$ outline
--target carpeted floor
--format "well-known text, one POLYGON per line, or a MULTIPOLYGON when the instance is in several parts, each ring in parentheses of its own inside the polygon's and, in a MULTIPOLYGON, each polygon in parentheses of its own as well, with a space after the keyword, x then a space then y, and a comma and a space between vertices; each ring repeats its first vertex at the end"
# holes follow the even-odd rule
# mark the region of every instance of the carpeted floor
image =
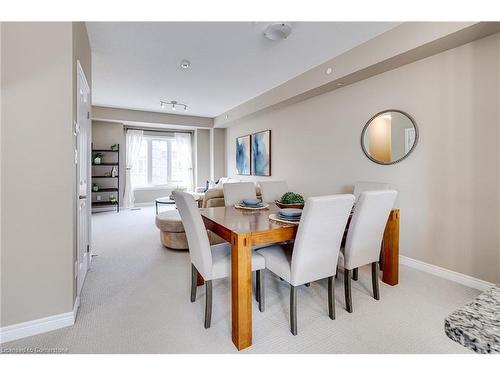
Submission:
MULTIPOLYGON (((204 288, 199 287, 196 303, 189 302, 190 265, 188 253, 169 250, 161 247, 158 231, 154 223, 154 207, 146 207, 136 211, 125 210, 119 213, 101 213, 93 215, 94 251, 97 255, 88 274, 81 298, 81 306, 74 326, 4 344, 5 348, 35 347, 42 348, 67 348, 70 353, 237 353, 231 341, 230 322, 230 286, 228 280, 214 281, 214 306, 211 329, 203 329, 204 288)), ((336 281, 336 321, 330 320, 327 315, 327 291, 325 282, 313 283, 310 288, 300 288, 298 292, 298 337, 290 335, 288 323, 289 290, 286 284, 268 272, 266 282, 266 312, 260 313, 254 300, 253 346, 242 353, 472 353, 465 348, 447 338, 443 329, 443 320, 446 315, 478 295, 479 291, 406 267, 402 266, 399 286, 393 287, 381 283, 381 301, 372 299, 370 271, 368 267, 360 269, 359 281, 353 281, 353 297, 354 311, 351 315, 344 310, 342 274, 336 281)))

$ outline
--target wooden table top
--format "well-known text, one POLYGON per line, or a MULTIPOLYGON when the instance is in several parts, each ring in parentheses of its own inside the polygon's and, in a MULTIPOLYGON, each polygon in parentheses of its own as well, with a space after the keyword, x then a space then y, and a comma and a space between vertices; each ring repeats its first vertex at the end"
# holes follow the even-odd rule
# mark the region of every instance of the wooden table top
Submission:
POLYGON ((276 213, 280 210, 274 203, 270 203, 268 209, 256 210, 250 210, 238 209, 233 206, 204 208, 200 210, 201 214, 207 219, 218 225, 226 228, 235 233, 249 233, 264 232, 285 227, 293 227, 293 224, 285 224, 279 223, 269 220, 269 215, 276 213))

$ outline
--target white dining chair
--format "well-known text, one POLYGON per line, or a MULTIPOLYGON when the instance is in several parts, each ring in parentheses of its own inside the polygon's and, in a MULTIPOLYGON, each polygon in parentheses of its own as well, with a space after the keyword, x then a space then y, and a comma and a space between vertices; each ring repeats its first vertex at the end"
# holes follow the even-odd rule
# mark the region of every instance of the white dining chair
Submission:
POLYGON ((355 183, 354 188, 353 195, 355 196, 355 200, 357 201, 359 197, 360 194, 365 191, 380 190, 389 190, 391 189, 391 185, 389 183, 381 182, 363 181, 359 181, 355 183))
POLYGON ((373 295, 376 300, 380 299, 378 282, 379 274, 379 263, 382 241, 385 228, 388 218, 396 200, 397 194, 396 190, 381 190, 379 191, 366 191, 361 193, 356 204, 349 226, 345 245, 341 250, 339 257, 339 266, 344 268, 344 282, 346 309, 349 313, 353 311, 352 305, 351 282, 351 272, 359 267, 370 264, 372 269, 372 281, 373 295))
POLYGON ((286 181, 261 181, 259 182, 261 193, 263 203, 264 202, 274 202, 282 197, 288 190, 288 186, 286 181))
MULTIPOLYGON (((198 273, 204 278, 206 288, 205 319, 204 328, 209 328, 211 323, 212 305, 212 281, 218 279, 229 277, 231 273, 231 245, 226 242, 210 246, 208 235, 199 210, 194 198, 190 194, 181 192, 174 191, 173 196, 180 214, 187 238, 189 249, 189 254, 192 266, 191 291, 191 303, 196 300, 197 279, 198 273)), ((260 311, 264 311, 264 298, 263 279, 261 282, 260 272, 265 269, 265 258, 258 254, 252 252, 252 271, 257 271, 259 274, 257 278, 258 284, 256 287, 258 291, 260 311)))
MULTIPOLYGON (((306 200, 294 244, 286 246, 274 245, 256 251, 265 258, 266 268, 290 284, 290 328, 293 335, 297 335, 297 287, 321 279, 328 278, 328 310, 330 319, 335 319, 335 304, 334 293, 335 277, 342 238, 354 201, 354 196, 350 194, 308 198, 306 200)), ((266 273, 261 273, 261 282, 264 278, 266 273)))
MULTIPOLYGON (((355 202, 357 202, 360 194, 365 191, 382 190, 391 190, 391 184, 383 182, 363 181, 359 181, 355 183, 353 193, 355 197, 355 202)), ((358 281, 358 269, 356 268, 352 270, 352 276, 353 280, 358 281)))
POLYGON ((227 183, 223 185, 224 196, 225 206, 232 206, 238 203, 243 199, 250 198, 256 198, 256 188, 254 182, 238 182, 234 183, 227 183))

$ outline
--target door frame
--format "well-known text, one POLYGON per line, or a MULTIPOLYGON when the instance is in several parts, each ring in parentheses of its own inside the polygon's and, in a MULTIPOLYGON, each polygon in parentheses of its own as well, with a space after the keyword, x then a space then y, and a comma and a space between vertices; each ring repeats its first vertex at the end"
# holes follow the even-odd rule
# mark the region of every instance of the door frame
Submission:
POLYGON ((80 218, 79 220, 80 201, 79 197, 80 193, 79 184, 80 176, 79 143, 79 137, 80 122, 79 124, 80 108, 79 95, 80 85, 83 84, 83 88, 88 92, 89 102, 88 130, 87 149, 89 156, 87 166, 87 186, 86 190, 87 208, 87 244, 89 249, 87 258, 86 271, 90 269, 92 257, 90 250, 92 236, 91 233, 91 179, 91 142, 92 132, 90 110, 91 112, 91 89, 79 60, 77 60, 76 92, 76 105, 75 136, 75 161, 77 161, 76 168, 76 185, 75 189, 76 199, 76 256, 76 295, 77 301, 80 301, 80 296, 81 292, 80 287, 81 278, 86 276, 80 274, 80 218))

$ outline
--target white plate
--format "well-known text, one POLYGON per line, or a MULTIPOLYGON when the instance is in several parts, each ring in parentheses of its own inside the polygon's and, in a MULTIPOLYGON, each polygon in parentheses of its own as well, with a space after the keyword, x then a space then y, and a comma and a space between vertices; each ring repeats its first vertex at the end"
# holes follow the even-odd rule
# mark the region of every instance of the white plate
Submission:
POLYGON ((274 221, 285 224, 294 225, 298 225, 299 223, 299 221, 291 221, 285 220, 278 218, 276 214, 272 214, 268 216, 271 221, 274 221))
POLYGON ((270 206, 268 205, 270 204, 264 203, 263 206, 259 207, 253 207, 243 206, 239 204, 235 204, 234 207, 238 209, 251 210, 261 210, 266 209, 270 206))

